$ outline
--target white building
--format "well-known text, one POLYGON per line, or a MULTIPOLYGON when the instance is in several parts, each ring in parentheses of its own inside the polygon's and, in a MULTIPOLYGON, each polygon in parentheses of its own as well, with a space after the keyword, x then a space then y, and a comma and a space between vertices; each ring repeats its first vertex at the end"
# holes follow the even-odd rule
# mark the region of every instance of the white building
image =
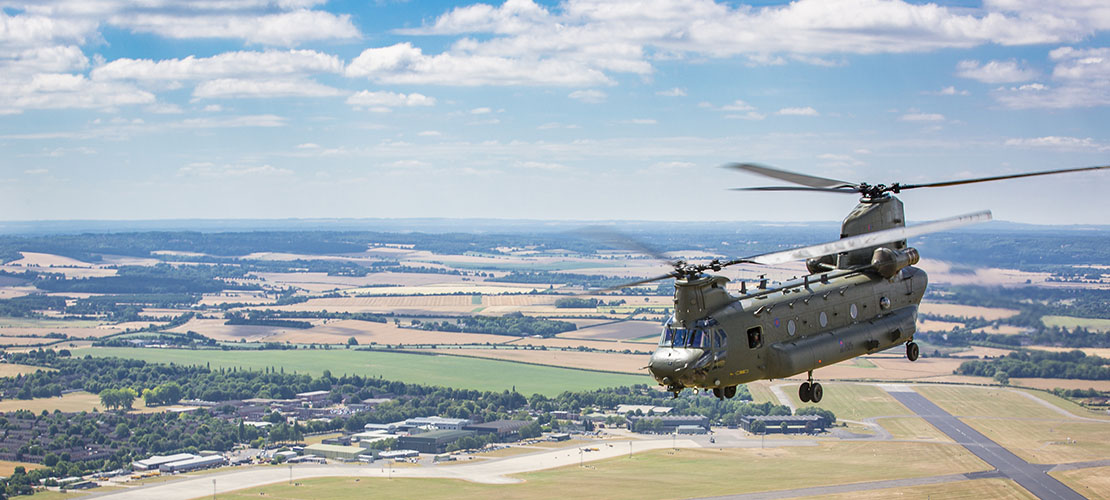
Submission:
POLYGON ((144 471, 146 470, 159 469, 161 465, 169 463, 178 462, 194 458, 198 458, 198 456, 190 453, 180 453, 175 455, 163 456, 155 455, 143 460, 137 461, 132 463, 132 469, 144 471))
POLYGON ((183 472, 225 465, 227 461, 224 457, 217 455, 212 456, 198 457, 185 460, 159 465, 159 471, 170 473, 183 472))

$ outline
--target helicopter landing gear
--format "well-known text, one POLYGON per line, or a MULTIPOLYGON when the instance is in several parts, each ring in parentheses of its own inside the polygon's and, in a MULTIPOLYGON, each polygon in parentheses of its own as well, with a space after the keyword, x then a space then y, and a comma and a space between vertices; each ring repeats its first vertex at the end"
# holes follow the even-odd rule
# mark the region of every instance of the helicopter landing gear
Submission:
POLYGON ((919 357, 919 346, 915 342, 911 341, 906 344, 906 355, 908 360, 912 362, 917 360, 919 357))
POLYGON ((812 375, 812 371, 810 371, 808 381, 801 384, 799 391, 799 399, 804 403, 810 402, 817 403, 821 401, 823 394, 823 389, 820 383, 813 381, 812 375))
POLYGON ((719 399, 730 399, 735 397, 737 390, 737 386, 733 385, 734 386, 718 387, 713 388, 713 394, 719 399))

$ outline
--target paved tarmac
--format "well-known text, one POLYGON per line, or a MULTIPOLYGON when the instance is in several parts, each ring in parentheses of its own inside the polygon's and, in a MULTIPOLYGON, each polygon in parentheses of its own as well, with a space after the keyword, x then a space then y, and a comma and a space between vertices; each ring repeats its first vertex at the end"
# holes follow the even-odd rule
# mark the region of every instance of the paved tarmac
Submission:
POLYGON ((1040 465, 1028 463, 972 428, 921 395, 911 390, 888 389, 889 393, 897 400, 975 455, 997 469, 1002 476, 1013 480, 1039 498, 1049 500, 1084 500, 1083 496, 1046 473, 1056 465, 1040 465))

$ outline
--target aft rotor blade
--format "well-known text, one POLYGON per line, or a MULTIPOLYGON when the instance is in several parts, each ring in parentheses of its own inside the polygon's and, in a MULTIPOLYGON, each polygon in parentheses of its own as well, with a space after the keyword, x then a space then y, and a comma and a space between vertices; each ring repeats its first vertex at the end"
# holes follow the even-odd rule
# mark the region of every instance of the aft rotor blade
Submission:
POLYGON ((992 216, 989 210, 910 226, 895 228, 853 236, 830 242, 783 251, 765 254, 738 260, 768 265, 779 264, 787 262, 862 249, 926 234, 991 220, 992 216))
POLYGON ((765 176, 813 188, 855 188, 856 184, 844 181, 802 174, 770 167, 763 165, 747 163, 733 163, 725 165, 725 167, 765 176))
POLYGON ((1097 166, 1063 169, 998 176, 970 179, 920 184, 899 185, 898 188, 902 190, 926 187, 941 187, 966 184, 985 182, 1018 178, 1058 174, 1065 173, 1110 169, 1110 165, 1106 166, 1097 166))

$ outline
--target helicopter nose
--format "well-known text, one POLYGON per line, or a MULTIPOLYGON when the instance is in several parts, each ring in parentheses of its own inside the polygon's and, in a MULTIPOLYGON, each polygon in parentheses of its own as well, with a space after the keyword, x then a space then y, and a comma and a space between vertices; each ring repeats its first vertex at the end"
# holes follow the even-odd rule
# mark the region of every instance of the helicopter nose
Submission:
POLYGON ((678 383, 680 378, 684 375, 697 359, 701 351, 684 349, 664 348, 653 352, 648 366, 649 370, 655 379, 667 385, 678 383))

